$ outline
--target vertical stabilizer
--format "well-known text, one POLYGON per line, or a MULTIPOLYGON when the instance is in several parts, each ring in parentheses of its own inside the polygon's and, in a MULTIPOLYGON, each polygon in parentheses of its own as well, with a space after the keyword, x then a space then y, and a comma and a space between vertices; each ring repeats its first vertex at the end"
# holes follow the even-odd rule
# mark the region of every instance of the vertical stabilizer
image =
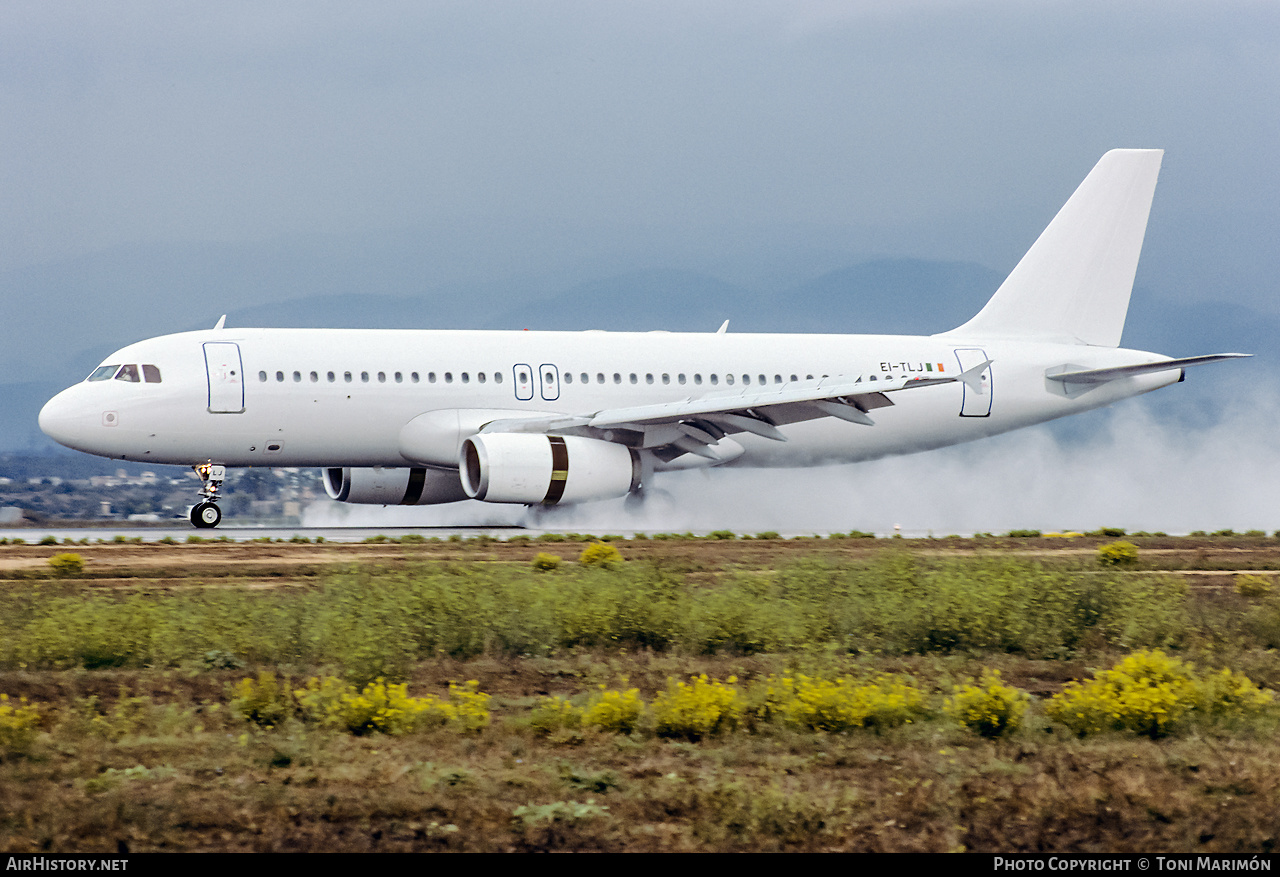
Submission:
POLYGON ((1163 150, 1116 149, 1105 154, 977 316, 945 335, 960 338, 1022 338, 1116 347, 1120 341, 1162 156, 1163 150))

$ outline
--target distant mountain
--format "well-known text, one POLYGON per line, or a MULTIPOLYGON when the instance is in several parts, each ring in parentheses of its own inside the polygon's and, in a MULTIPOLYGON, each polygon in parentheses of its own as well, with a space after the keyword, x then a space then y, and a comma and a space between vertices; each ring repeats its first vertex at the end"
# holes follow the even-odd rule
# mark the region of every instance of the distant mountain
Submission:
POLYGON ((1004 278, 995 271, 973 263, 881 258, 834 271, 768 298, 763 307, 772 322, 763 331, 784 331, 869 334, 933 334, 954 328, 973 316, 997 289, 1004 278))
POLYGON ((492 328, 546 330, 573 330, 596 329, 619 331, 714 331, 728 318, 734 326, 759 312, 761 303, 755 294, 743 288, 697 272, 674 270, 652 270, 627 273, 575 286, 557 295, 536 302, 526 301, 516 289, 506 301, 507 309, 477 319, 477 327, 492 328))

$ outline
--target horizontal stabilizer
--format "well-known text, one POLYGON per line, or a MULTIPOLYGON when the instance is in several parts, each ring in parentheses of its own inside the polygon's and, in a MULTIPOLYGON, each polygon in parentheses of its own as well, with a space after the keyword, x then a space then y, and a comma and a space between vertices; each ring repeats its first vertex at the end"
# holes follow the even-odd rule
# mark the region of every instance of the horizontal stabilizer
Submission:
POLYGON ((1159 361, 1155 362, 1107 368, 1070 371, 1054 374, 1047 374, 1045 378, 1067 384, 1101 384, 1120 378, 1223 361, 1251 356, 1251 354, 1225 353, 1159 361))

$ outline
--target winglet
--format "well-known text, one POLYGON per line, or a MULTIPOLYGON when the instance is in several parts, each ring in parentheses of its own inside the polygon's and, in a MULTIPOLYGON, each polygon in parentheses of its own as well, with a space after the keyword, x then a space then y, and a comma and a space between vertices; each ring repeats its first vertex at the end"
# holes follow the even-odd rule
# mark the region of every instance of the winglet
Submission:
POLYGON ((730 321, 726 319, 718 329, 715 334, 721 335, 726 334, 729 322, 730 321))
POLYGON ((226 315, 224 313, 219 319, 213 328, 216 330, 220 330, 224 328, 226 319, 226 315))

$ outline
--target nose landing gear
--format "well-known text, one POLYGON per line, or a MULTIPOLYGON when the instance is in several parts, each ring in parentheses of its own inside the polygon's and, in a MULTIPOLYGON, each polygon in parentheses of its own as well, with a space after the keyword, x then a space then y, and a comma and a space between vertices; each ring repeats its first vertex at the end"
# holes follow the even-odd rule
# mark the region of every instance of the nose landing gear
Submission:
POLYGON ((225 466, 210 464, 200 464, 192 467, 203 482, 199 496, 203 499, 191 509, 190 516, 191 523, 197 528, 204 529, 217 527, 222 518, 222 513, 216 503, 221 486, 225 478, 225 466))

